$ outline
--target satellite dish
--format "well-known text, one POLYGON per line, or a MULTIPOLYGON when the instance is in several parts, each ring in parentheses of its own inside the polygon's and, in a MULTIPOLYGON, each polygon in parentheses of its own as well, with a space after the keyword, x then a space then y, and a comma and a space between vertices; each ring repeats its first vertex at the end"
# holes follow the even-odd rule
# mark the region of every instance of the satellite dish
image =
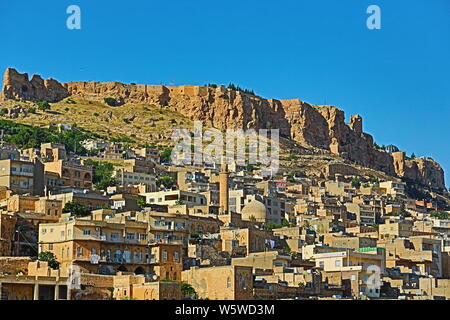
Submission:
POLYGON ((100 257, 99 255, 93 254, 90 259, 91 264, 97 264, 99 263, 100 257))

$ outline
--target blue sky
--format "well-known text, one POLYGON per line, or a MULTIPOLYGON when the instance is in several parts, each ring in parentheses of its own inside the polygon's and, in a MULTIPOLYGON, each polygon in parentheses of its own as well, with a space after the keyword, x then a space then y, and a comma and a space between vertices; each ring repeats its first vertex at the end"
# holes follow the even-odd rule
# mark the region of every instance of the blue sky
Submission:
POLYGON ((185 1, 100 1, 84 0, 24 1, 2 0, 0 4, 0 70, 13 66, 20 72, 36 73, 62 81, 88 80, 133 82, 151 84, 175 84, 236 83, 242 87, 254 89, 258 95, 268 98, 299 98, 313 104, 333 104, 345 110, 347 118, 352 114, 361 114, 364 118, 364 129, 373 135, 378 144, 395 144, 408 153, 430 156, 441 163, 446 171, 446 184, 450 182, 450 0, 347 0, 283 1, 242 0, 214 1, 197 0, 185 1), (81 30, 67 30, 66 25, 66 9, 71 3, 81 7, 81 30), (381 30, 370 30, 366 28, 367 8, 371 3, 381 7, 381 30))

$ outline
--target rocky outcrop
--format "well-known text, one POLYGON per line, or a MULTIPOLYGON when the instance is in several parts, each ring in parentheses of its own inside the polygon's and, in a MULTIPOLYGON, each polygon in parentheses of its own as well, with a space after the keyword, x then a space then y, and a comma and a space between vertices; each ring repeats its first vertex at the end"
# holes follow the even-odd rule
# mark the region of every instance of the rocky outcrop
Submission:
POLYGON ((444 172, 440 165, 437 162, 430 158, 422 158, 406 159, 404 152, 396 152, 392 154, 394 161, 394 165, 398 176, 403 177, 429 187, 442 189, 445 188, 444 181, 444 172))
POLYGON ((409 178, 422 184, 438 189, 445 188, 442 168, 435 162, 429 159, 406 160, 375 148, 372 136, 363 132, 363 119, 358 115, 351 116, 349 124, 345 122, 345 116, 343 111, 333 106, 315 106, 297 99, 287 100, 266 99, 238 91, 230 90, 222 87, 218 88, 191 86, 134 85, 115 82, 71 82, 61 84, 52 79, 44 80, 35 75, 30 82, 27 74, 20 74, 13 69, 8 69, 5 74, 2 97, 10 99, 58 101, 68 96, 74 96, 90 100, 102 100, 106 97, 114 97, 119 104, 140 103, 169 106, 192 120, 202 120, 205 125, 224 130, 230 128, 256 128, 279 129, 282 136, 294 140, 300 144, 323 149, 363 166, 382 171, 388 174, 409 178))
POLYGON ((69 95, 68 91, 62 84, 52 78, 44 80, 38 75, 34 75, 30 81, 28 78, 28 73, 20 74, 15 69, 9 68, 4 73, 3 87, 0 98, 7 99, 29 100, 33 101, 38 100, 43 100, 51 102, 55 102, 63 99, 69 95))

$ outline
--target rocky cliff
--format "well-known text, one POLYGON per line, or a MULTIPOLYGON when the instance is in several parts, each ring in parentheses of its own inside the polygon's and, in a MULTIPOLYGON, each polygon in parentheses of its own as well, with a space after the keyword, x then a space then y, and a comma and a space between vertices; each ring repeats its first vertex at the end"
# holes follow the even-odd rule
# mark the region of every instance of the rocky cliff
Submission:
POLYGON ((115 82, 78 82, 60 83, 52 79, 44 80, 39 76, 34 75, 30 81, 27 74, 20 74, 15 70, 10 68, 5 71, 3 87, 0 98, 7 99, 59 101, 69 96, 74 96, 90 100, 101 100, 106 97, 114 97, 119 104, 136 103, 167 105, 191 119, 204 121, 205 125, 220 129, 235 128, 270 128, 280 129, 280 134, 301 144, 328 150, 358 164, 390 174, 408 178, 422 184, 438 189, 445 188, 443 171, 439 164, 430 159, 406 159, 402 153, 392 154, 375 149, 372 136, 363 132, 363 119, 358 115, 351 116, 349 124, 345 122, 344 112, 336 107, 311 105, 298 99, 286 100, 266 99, 256 96, 223 88, 214 88, 195 86, 132 85, 115 82))

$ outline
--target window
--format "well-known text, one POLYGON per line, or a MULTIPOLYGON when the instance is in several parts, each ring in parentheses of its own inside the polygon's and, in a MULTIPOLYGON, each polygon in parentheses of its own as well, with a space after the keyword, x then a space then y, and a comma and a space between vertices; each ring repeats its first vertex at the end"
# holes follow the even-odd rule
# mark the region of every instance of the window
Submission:
POLYGON ((324 269, 324 261, 320 261, 319 263, 319 267, 322 269, 324 269))
POLYGON ((89 230, 83 230, 83 235, 90 235, 91 231, 89 230))
POLYGON ((337 267, 341 267, 341 260, 335 260, 335 266, 337 267))
POLYGON ((229 276, 227 279, 227 288, 230 288, 231 286, 231 280, 229 276))
POLYGON ((117 233, 113 232, 112 234, 111 232, 111 239, 116 239, 114 240, 119 239, 119 233, 117 233))
POLYGON ((135 238, 135 234, 133 233, 127 233, 126 235, 126 239, 129 240, 134 240, 135 238))
POLYGON ((81 247, 77 247, 76 251, 77 257, 81 257, 82 255, 82 248, 81 247))
POLYGON ((163 250, 162 255, 163 261, 167 261, 167 257, 168 255, 166 250, 163 250))
POLYGON ((179 262, 179 252, 175 251, 177 252, 174 252, 174 257, 173 255, 174 262, 179 262))
POLYGON ((53 250, 53 244, 49 244, 48 247, 49 250, 53 250))

